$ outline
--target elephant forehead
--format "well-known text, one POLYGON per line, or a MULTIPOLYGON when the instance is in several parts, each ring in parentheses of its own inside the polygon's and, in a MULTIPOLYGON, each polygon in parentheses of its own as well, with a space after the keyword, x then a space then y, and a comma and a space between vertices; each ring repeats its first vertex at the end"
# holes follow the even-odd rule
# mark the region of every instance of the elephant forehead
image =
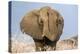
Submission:
POLYGON ((48 6, 46 6, 39 9, 41 10, 39 11, 43 10, 47 10, 52 9, 48 6))

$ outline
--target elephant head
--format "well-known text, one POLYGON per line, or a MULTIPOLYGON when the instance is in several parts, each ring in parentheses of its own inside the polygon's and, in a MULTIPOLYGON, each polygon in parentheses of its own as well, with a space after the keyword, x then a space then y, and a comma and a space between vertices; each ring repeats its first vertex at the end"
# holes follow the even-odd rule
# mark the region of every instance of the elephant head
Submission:
POLYGON ((43 47, 45 45, 47 45, 45 44, 50 45, 50 44, 53 45, 54 46, 59 39, 63 31, 64 22, 63 18, 60 14, 60 13, 53 9, 47 6, 43 7, 42 8, 38 10, 34 10, 30 12, 25 15, 20 23, 21 31, 24 32, 32 37, 35 42, 37 48, 39 47, 37 46, 43 47), (55 42, 55 44, 52 43, 55 42), (42 44, 43 42, 43 46, 42 44), (46 43, 50 43, 48 44, 46 43))

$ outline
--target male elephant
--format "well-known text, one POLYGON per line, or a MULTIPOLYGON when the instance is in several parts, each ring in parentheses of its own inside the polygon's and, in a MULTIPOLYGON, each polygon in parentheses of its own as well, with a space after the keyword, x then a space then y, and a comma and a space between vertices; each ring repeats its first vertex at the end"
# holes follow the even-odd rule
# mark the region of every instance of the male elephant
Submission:
POLYGON ((50 7, 46 6, 41 8, 40 9, 31 11, 25 15, 20 23, 21 31, 24 32, 32 37, 35 43, 36 49, 36 51, 42 51, 51 50, 49 49, 54 50, 56 49, 56 44, 60 37, 63 31, 64 22, 63 17, 59 14, 60 13, 50 7))

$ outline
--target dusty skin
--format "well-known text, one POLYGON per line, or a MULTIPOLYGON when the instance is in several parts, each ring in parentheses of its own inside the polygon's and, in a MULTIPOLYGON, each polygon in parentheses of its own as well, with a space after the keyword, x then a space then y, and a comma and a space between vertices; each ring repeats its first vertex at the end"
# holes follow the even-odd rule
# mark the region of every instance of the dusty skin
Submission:
POLYGON ((36 51, 46 51, 47 50, 47 46, 51 48, 52 50, 56 50, 56 44, 60 37, 63 31, 64 24, 64 20, 62 16, 61 16, 59 12, 51 8, 51 7, 46 6, 44 7, 43 7, 39 9, 33 10, 26 14, 25 14, 20 23, 21 30, 22 32, 27 34, 31 36, 33 39, 35 43, 36 49, 36 51))

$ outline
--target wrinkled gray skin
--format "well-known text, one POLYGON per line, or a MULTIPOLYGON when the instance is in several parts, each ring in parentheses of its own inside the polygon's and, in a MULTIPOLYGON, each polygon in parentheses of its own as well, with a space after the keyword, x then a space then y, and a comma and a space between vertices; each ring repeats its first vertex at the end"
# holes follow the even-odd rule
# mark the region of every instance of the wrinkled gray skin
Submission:
POLYGON ((51 7, 46 6, 44 7, 42 7, 42 8, 38 10, 34 10, 30 12, 25 15, 20 23, 21 31, 24 32, 32 37, 35 43, 36 47, 36 51, 44 51, 49 50, 50 47, 51 50, 55 50, 56 48, 56 44, 60 37, 63 31, 64 21, 62 16, 55 10, 50 8, 51 7))

